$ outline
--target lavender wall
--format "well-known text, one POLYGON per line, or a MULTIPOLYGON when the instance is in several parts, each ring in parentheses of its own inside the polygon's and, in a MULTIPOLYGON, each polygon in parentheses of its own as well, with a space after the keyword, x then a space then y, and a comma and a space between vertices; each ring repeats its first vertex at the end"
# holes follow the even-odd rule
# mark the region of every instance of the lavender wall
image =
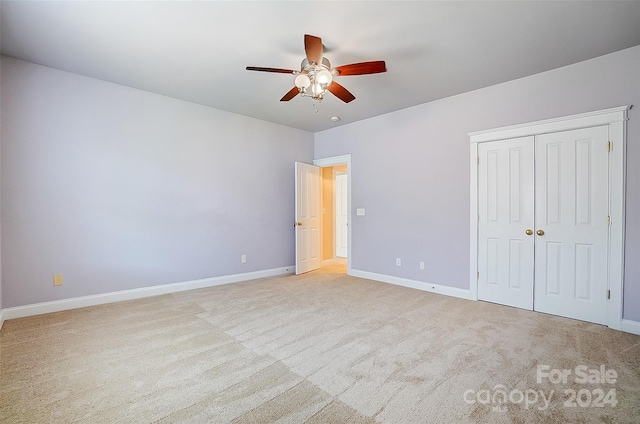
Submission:
POLYGON ((352 265, 355 269, 461 288, 469 288, 469 132, 625 105, 636 105, 629 113, 627 145, 626 262, 624 290, 624 318, 640 322, 640 233, 640 130, 640 45, 632 48, 566 67, 429 103, 315 134, 315 159, 350 153, 352 158, 352 265), (366 216, 355 216, 355 208, 365 208, 366 216), (402 257, 402 267, 395 267, 395 257, 402 257), (418 265, 421 260, 425 261, 425 270, 420 270, 418 265))
MULTIPOLYGON (((1 248, 2 230, 1 219, 0 222, 0 329, 3 323, 2 314, 2 286, 1 282, 2 268, 2 261, 1 248)), ((0 116, 1 118, 2 112, 2 86, 0 83, 0 116)), ((2 122, 0 117, 0 146, 2 145, 2 122)), ((2 56, 0 56, 0 82, 2 78, 2 56)), ((2 213, 2 194, 0 188, 0 217, 2 213)), ((1 160, 2 152, 0 147, 0 185, 1 187, 1 160)), ((1 10, 1 4, 0 7, 1 10)))
POLYGON ((294 161, 313 160, 313 134, 181 101, 4 57, 2 61, 2 143, 1 147, 2 239, 2 307, 7 307, 162 284, 288 266, 294 263, 293 209, 294 199, 294 161), (53 273, 64 273, 64 286, 52 287, 53 273), (240 255, 247 254, 247 264, 241 264, 240 255))

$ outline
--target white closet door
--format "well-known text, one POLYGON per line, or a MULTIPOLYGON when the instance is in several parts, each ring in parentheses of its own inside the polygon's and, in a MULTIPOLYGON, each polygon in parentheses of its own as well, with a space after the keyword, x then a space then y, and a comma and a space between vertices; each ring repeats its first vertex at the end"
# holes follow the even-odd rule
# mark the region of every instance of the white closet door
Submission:
POLYGON ((478 232, 478 299, 531 310, 533 308, 534 236, 526 234, 526 230, 534 230, 534 145, 533 136, 515 139, 483 143, 478 145, 478 209, 479 213, 478 232))
POLYGON ((608 272, 608 154, 607 149, 608 127, 597 127, 536 136, 536 200, 535 297, 535 310, 548 313, 606 325, 606 296, 608 272))

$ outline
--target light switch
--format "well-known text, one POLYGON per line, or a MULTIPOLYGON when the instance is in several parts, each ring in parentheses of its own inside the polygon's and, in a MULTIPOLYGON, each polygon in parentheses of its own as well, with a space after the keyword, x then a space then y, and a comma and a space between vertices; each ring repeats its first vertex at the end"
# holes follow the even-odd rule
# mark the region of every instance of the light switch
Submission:
POLYGON ((357 216, 364 216, 365 214, 365 209, 363 208, 357 208, 356 211, 357 216))

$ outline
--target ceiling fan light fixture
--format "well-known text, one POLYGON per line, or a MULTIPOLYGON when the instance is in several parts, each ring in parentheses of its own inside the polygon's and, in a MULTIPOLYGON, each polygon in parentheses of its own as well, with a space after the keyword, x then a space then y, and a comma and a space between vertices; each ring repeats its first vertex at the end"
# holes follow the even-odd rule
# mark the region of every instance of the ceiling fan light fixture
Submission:
POLYGON ((296 87, 301 90, 306 90, 311 84, 311 80, 308 75, 302 73, 297 75, 294 82, 296 87))
POLYGON ((313 62, 309 62, 308 58, 303 59, 300 72, 296 72, 296 77, 293 84, 298 88, 299 92, 302 96, 310 97, 317 101, 322 101, 328 89, 332 82, 334 74, 331 67, 329 60, 323 57, 320 64, 313 62))
POLYGON ((312 84, 312 90, 313 98, 320 101, 322 100, 326 91, 326 88, 323 88, 321 84, 320 84, 316 82, 312 84))
POLYGON ((321 71, 317 73, 316 80, 320 85, 328 86, 332 81, 333 76, 331 72, 327 69, 322 69, 321 71))
POLYGON ((361 62, 332 68, 330 61, 322 56, 323 52, 322 39, 305 33, 304 40, 306 57, 301 62, 300 70, 247 66, 246 70, 290 74, 295 75, 294 87, 279 100, 287 102, 299 94, 303 97, 310 97, 316 101, 322 101, 327 91, 346 103, 355 100, 355 96, 337 82, 332 81, 335 76, 346 75, 362 75, 386 72, 386 66, 384 61, 361 62))

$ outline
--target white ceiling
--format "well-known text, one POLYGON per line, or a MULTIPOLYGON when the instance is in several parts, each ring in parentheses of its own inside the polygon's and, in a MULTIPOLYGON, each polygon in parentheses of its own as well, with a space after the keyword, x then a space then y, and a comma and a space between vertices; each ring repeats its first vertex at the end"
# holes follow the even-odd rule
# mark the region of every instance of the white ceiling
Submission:
POLYGON ((1 1, 1 54, 44 65, 313 132, 574 63, 640 44, 640 1, 592 1, 548 2, 534 1, 490 2, 384 1, 380 2, 286 1, 125 2, 77 1, 1 1), (307 33, 321 37, 326 48, 325 55, 334 66, 370 60, 386 60, 388 72, 384 74, 337 77, 338 81, 357 97, 347 105, 330 95, 315 108, 311 99, 298 96, 289 102, 278 101, 293 85, 292 75, 245 71, 246 66, 298 69, 304 56, 303 35, 307 33), (337 124, 329 120, 334 114, 343 118, 337 124))

